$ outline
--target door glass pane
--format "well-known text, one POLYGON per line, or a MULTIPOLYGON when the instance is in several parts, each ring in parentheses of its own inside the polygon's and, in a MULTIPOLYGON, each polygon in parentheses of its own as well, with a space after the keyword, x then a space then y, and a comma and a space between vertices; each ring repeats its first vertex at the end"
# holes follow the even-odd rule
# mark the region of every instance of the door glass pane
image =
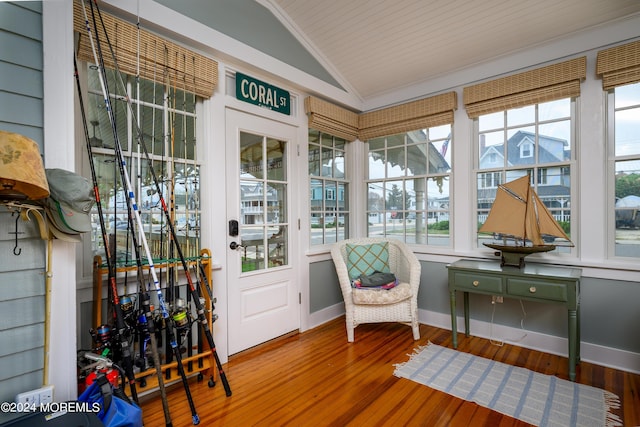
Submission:
POLYGON ((286 184, 278 183, 269 183, 267 193, 267 208, 266 212, 267 216, 267 223, 272 224, 285 222, 287 221, 286 210, 287 203, 286 202, 286 190, 287 188, 286 184))
POLYGON ((243 132, 241 132, 240 139, 240 176, 245 177, 262 178, 263 170, 263 148, 262 137, 258 135, 254 135, 243 132))
POLYGON ((281 181, 286 180, 286 159, 284 154, 286 143, 278 140, 269 138, 266 143, 267 163, 267 178, 271 180, 277 180, 281 181))
POLYGON ((287 264, 287 227, 283 225, 278 227, 270 227, 268 231, 269 231, 268 245, 269 249, 269 263, 268 267, 275 267, 285 265, 287 264))
POLYGON ((263 227, 247 227, 245 226, 241 228, 241 234, 240 234, 243 247, 240 249, 242 266, 242 272, 248 272, 263 269, 265 268, 264 261, 264 232, 263 227))

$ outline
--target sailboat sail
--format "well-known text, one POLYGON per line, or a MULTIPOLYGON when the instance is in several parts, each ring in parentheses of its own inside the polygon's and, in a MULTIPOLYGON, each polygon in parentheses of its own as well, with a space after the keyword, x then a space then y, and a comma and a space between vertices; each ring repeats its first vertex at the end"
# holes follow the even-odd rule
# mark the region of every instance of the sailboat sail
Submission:
POLYGON ((530 185, 529 176, 525 176, 499 186, 494 203, 486 221, 479 230, 479 232, 487 232, 500 234, 531 241, 534 246, 544 245, 543 235, 548 235, 565 239, 570 242, 569 238, 558 224, 530 185))
POLYGON ((529 185, 528 180, 524 183, 517 180, 506 184, 499 186, 493 206, 485 222, 479 230, 481 232, 488 232, 514 236, 521 238, 525 236, 525 221, 523 220, 526 216, 527 206, 528 189, 529 185))

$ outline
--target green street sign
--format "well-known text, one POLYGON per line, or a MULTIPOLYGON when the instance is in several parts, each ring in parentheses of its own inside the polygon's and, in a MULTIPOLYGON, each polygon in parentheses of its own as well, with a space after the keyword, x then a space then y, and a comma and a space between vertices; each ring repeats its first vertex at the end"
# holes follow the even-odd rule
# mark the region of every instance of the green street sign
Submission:
POLYGON ((250 103, 258 106, 265 107, 283 114, 290 115, 290 93, 287 91, 236 71, 236 98, 242 101, 250 103))

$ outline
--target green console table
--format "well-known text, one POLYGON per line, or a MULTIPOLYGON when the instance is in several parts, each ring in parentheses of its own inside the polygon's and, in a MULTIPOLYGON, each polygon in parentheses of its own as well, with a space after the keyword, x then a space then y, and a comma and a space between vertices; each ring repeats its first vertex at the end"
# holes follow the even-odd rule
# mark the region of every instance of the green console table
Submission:
POLYGON ((499 261, 467 260, 463 259, 448 265, 448 283, 450 295, 453 347, 457 349, 456 291, 463 292, 464 301, 465 335, 469 336, 470 332, 469 323, 469 293, 491 295, 517 299, 560 304, 565 305, 568 311, 569 375, 571 380, 575 381, 575 367, 580 359, 580 311, 579 307, 581 270, 576 268, 557 267, 527 262, 523 269, 507 266, 501 267, 499 261))

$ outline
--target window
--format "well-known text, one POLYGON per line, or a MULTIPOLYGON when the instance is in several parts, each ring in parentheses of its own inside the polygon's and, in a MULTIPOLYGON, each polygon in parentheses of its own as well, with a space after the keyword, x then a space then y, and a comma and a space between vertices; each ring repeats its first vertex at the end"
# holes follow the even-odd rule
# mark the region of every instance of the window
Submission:
MULTIPOLYGON (((120 78, 111 70, 107 70, 107 80, 111 98, 111 105, 116 122, 116 129, 148 244, 153 258, 167 258, 169 253, 167 223, 149 164, 137 141, 138 127, 142 130, 144 144, 151 160, 162 196, 167 205, 185 258, 199 255, 200 229, 200 165, 196 156, 196 107, 200 101, 195 95, 179 88, 177 84, 140 80, 138 97, 138 85, 134 76, 124 75, 120 78), (128 105, 123 96, 123 84, 131 95, 132 109, 128 105)), ((87 116, 91 126, 89 132, 107 235, 112 238, 116 247, 115 255, 118 262, 135 259, 128 219, 126 184, 122 181, 117 163, 113 132, 105 106, 97 69, 93 66, 88 66, 88 89, 87 116)), ((95 206, 92 212, 91 248, 94 255, 100 255, 104 258, 104 248, 98 211, 95 206)), ((141 256, 146 260, 146 254, 142 251, 141 256)), ((159 70, 158 75, 163 76, 163 71, 159 70)))
POLYGON ((368 196, 367 201, 368 235, 394 237, 409 243, 442 246, 450 246, 450 207, 451 148, 451 125, 447 124, 368 140, 368 196))
POLYGON ((309 128, 308 148, 310 185, 310 235, 311 245, 334 243, 349 237, 349 203, 348 192, 349 184, 347 180, 346 163, 346 140, 309 128))
MULTIPOLYGON (((574 103, 570 97, 558 100, 482 115, 475 119, 477 148, 477 222, 479 227, 484 223, 495 199, 498 185, 526 175, 530 176, 531 184, 544 204, 569 237, 571 226, 571 204, 572 194, 570 174, 574 151, 573 130, 574 103)), ((489 236, 479 233, 477 243, 481 244, 499 236, 489 236)), ((569 252, 570 248, 558 246, 558 252, 569 252)))
POLYGON ((611 172, 614 185, 613 194, 610 198, 612 204, 615 232, 612 239, 614 247, 613 254, 618 257, 640 257, 640 82, 616 87, 608 92, 608 138, 611 156, 611 172))

